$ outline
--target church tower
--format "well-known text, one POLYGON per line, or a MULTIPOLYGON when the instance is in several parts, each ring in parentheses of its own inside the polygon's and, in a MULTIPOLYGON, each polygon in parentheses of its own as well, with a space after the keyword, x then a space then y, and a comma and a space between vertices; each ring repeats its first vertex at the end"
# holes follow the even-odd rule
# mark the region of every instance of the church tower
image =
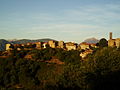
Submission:
POLYGON ((110 41, 112 38, 112 32, 110 32, 109 37, 110 41))

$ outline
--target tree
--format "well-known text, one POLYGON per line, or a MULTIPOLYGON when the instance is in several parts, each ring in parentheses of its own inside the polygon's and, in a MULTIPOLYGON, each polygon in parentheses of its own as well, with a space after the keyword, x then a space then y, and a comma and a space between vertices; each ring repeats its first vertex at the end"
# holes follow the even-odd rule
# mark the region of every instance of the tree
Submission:
POLYGON ((118 51, 114 48, 111 48, 105 47, 99 50, 93 55, 89 57, 87 62, 85 62, 86 65, 85 66, 86 70, 88 70, 89 75, 87 75, 85 76, 89 78, 86 78, 86 80, 88 83, 90 87, 88 87, 92 89, 90 90, 108 90, 112 89, 113 90, 117 90, 117 88, 120 89, 119 85, 120 81, 120 76, 119 78, 120 74, 120 51, 118 51), (91 77, 90 75, 91 73, 91 77))
POLYGON ((99 42, 99 47, 107 47, 108 45, 108 41, 104 38, 102 38, 99 42))
POLYGON ((71 63, 75 64, 80 63, 81 57, 80 56, 80 52, 76 50, 71 50, 66 53, 65 62, 67 63, 71 63))
POLYGON ((85 82, 85 80, 86 76, 84 72, 85 72, 81 65, 81 63, 75 64, 71 64, 69 63, 68 65, 64 66, 64 71, 61 77, 60 78, 58 84, 59 82, 59 88, 62 88, 59 90, 63 89, 64 90, 64 89, 77 90, 87 90, 87 86, 85 82))

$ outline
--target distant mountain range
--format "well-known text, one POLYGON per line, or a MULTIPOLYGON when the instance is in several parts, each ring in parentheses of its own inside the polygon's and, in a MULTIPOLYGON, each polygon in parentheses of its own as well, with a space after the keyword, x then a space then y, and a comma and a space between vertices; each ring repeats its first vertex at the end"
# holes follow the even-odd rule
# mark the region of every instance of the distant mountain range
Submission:
MULTIPOLYGON (((5 46, 7 43, 18 44, 24 44, 28 43, 41 42, 47 42, 51 40, 55 41, 57 41, 52 39, 46 38, 45 39, 41 39, 33 40, 28 39, 14 40, 10 40, 0 39, 0 51, 1 51, 5 50, 5 46)), ((95 38, 91 38, 84 40, 84 42, 91 43, 95 43, 99 42, 99 40, 95 38)))
POLYGON ((95 44, 99 42, 99 40, 95 38, 89 38, 85 40, 84 41, 84 42, 89 43, 94 43, 95 44))
POLYGON ((57 41, 52 39, 46 38, 44 39, 39 39, 35 40, 25 39, 18 40, 10 41, 10 43, 17 44, 24 44, 28 43, 41 42, 47 42, 51 40, 55 41, 57 41))
POLYGON ((55 41, 57 41, 52 39, 46 38, 45 39, 41 39, 33 40, 28 39, 14 40, 10 40, 0 39, 0 51, 4 51, 5 50, 5 46, 7 43, 16 44, 24 44, 28 43, 41 42, 47 42, 51 40, 55 41))

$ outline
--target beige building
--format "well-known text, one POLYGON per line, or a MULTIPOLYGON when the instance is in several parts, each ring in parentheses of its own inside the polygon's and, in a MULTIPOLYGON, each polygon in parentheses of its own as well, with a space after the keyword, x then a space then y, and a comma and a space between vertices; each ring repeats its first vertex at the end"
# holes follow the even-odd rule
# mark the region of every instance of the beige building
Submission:
POLYGON ((45 42, 42 44, 43 48, 46 48, 46 45, 49 44, 45 42))
POLYGON ((64 48, 64 41, 59 41, 58 44, 59 49, 60 48, 64 48))
POLYGON ((53 41, 49 41, 48 43, 51 48, 55 48, 56 46, 55 42, 53 41))
POLYGON ((84 42, 80 44, 81 49, 85 49, 83 50, 87 49, 90 49, 90 44, 89 44, 85 42, 84 42))
POLYGON ((90 44, 91 47, 97 48, 96 44, 90 44))
POLYGON ((10 49, 11 44, 6 44, 6 50, 11 50, 11 47, 10 49))
POLYGON ((77 44, 70 42, 69 42, 65 44, 67 50, 76 50, 77 48, 77 44))
POLYGON ((120 38, 118 38, 115 40, 116 46, 118 48, 120 48, 120 38))
POLYGON ((110 34, 108 42, 108 46, 113 47, 115 47, 120 48, 120 38, 114 39, 112 39, 112 32, 110 32, 110 34))
POLYGON ((42 47, 42 43, 40 42, 38 42, 34 43, 36 44, 36 48, 39 49, 43 48, 42 47))
POLYGON ((80 54, 81 57, 84 58, 89 54, 92 54, 93 52, 94 51, 90 49, 88 50, 87 50, 81 53, 80 54))
POLYGON ((108 41, 108 46, 113 47, 115 47, 116 46, 115 39, 111 39, 109 40, 108 41))

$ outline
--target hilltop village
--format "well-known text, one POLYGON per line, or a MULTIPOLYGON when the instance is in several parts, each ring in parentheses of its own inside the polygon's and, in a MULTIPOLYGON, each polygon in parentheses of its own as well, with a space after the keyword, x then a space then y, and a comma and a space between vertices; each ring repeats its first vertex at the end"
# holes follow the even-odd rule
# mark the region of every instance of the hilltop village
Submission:
MULTIPOLYGON (((55 48, 61 48, 65 50, 69 50, 67 51, 72 50, 85 50, 86 55, 88 53, 92 53, 92 50, 90 49, 91 47, 96 48, 97 48, 96 44, 90 44, 85 42, 81 43, 78 45, 78 44, 73 42, 69 42, 65 43, 64 41, 56 41, 50 40, 52 41, 44 42, 37 42, 33 43, 21 44, 6 44, 6 51, 13 50, 13 49, 22 50, 22 49, 27 50, 32 50, 33 48, 38 49, 44 49, 48 47, 55 48)), ((80 55, 84 57, 85 54, 82 54, 80 55)))
POLYGON ((16 89, 35 90, 62 90, 66 89, 77 90, 109 90, 114 87, 115 89, 113 90, 119 90, 120 76, 120 38, 113 39, 112 37, 112 33, 110 31, 109 40, 107 40, 104 38, 100 39, 98 43, 96 43, 96 44, 83 42, 79 44, 72 42, 67 42, 61 41, 49 40, 46 42, 40 42, 21 44, 10 44, 6 44, 6 50, 0 52, 0 88, 2 89, 6 89, 10 88, 12 90, 16 89), (118 87, 115 86, 118 85, 118 87))
POLYGON ((112 32, 110 32, 110 33, 109 37, 110 35, 108 42, 108 46, 112 47, 116 47, 119 48, 120 46, 120 38, 113 39, 112 36, 112 32))
MULTIPOLYGON (((90 48, 98 48, 97 44, 91 43, 81 42, 83 43, 78 44, 73 42, 69 42, 65 43, 64 41, 57 41, 51 40, 47 42, 37 42, 33 43, 19 44, 6 44, 6 51, 13 50, 13 49, 22 50, 22 49, 27 50, 32 50, 32 48, 39 49, 44 49, 48 47, 55 48, 61 48, 65 50, 69 50, 67 51, 72 50, 84 50, 84 52, 83 52, 79 55, 83 58, 87 56, 86 55, 91 53, 94 51, 90 48)), ((114 39, 112 37, 112 32, 110 32, 108 43, 108 46, 112 47, 116 47, 119 48, 120 46, 120 38, 114 39)))

